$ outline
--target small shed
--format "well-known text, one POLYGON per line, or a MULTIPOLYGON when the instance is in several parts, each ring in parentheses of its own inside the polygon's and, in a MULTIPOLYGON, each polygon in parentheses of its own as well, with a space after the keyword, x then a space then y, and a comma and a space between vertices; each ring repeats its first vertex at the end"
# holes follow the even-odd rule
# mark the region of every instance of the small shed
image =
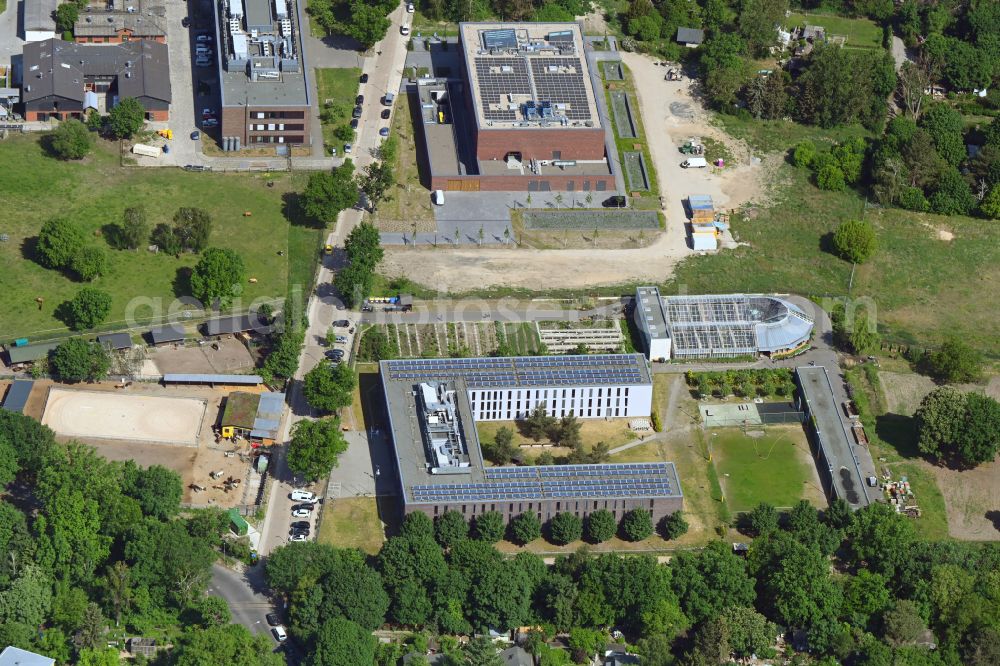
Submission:
POLYGON ((122 350, 132 348, 133 344, 130 335, 124 332, 118 332, 120 333, 105 334, 97 336, 97 342, 103 347, 109 347, 114 350, 122 350))
POLYGON ((179 324, 172 324, 162 327, 151 329, 149 333, 151 341, 154 346, 183 341, 185 337, 184 327, 179 324))
POLYGON ((45 358, 62 343, 57 341, 17 346, 8 345, 7 350, 8 360, 10 365, 34 362, 45 358))
POLYGON ((22 413, 32 390, 34 382, 29 380, 15 380, 9 388, 3 402, 2 406, 2 410, 22 413))
POLYGON ((696 251, 713 251, 718 249, 717 235, 713 232, 697 232, 692 233, 692 249, 696 251))
POLYGON ((696 48, 704 42, 705 36, 704 30, 684 27, 679 27, 677 31, 676 42, 683 44, 689 48, 696 48))
POLYGON ((239 536, 247 536, 249 529, 249 524, 239 512, 237 508, 233 507, 227 511, 230 521, 230 527, 233 532, 239 536))
POLYGON ((129 653, 133 655, 142 655, 148 657, 154 657, 156 653, 156 640, 152 638, 140 637, 135 637, 127 639, 126 646, 129 653))
POLYGON ((688 200, 688 205, 692 222, 697 223, 713 222, 715 216, 714 205, 711 195, 689 195, 688 200))

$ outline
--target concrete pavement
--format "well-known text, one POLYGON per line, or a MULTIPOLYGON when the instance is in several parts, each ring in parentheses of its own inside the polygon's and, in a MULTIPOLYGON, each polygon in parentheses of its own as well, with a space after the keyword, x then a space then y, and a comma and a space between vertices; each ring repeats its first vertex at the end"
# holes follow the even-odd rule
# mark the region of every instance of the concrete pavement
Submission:
POLYGON ((12 56, 20 56, 25 43, 21 37, 19 17, 23 11, 23 0, 8 0, 6 8, 0 16, 0 65, 9 65, 12 56))

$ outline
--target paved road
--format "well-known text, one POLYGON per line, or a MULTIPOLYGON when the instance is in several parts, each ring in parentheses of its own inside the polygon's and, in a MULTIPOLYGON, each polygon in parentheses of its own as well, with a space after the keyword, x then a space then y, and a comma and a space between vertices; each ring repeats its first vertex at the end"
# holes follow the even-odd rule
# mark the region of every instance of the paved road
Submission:
MULTIPOLYGON (((333 255, 324 256, 318 271, 315 292, 309 296, 307 307, 308 328, 296 375, 292 380, 287 399, 290 410, 284 422, 281 439, 287 443, 291 429, 299 419, 314 417, 301 392, 301 382, 305 374, 323 360, 325 338, 334 320, 345 319, 351 323, 337 332, 349 337, 344 349, 352 348, 360 313, 337 309, 342 304, 331 284, 335 271, 346 262, 342 249, 347 236, 363 217, 359 209, 349 209, 339 214, 335 230, 328 235, 327 242, 337 248, 333 255)), ((382 141, 378 134, 378 117, 382 108, 378 100, 386 90, 399 90, 406 52, 405 43, 399 33, 399 26, 406 13, 401 4, 389 17, 392 23, 385 38, 373 48, 377 57, 365 61, 365 72, 369 74, 369 82, 361 88, 366 101, 353 156, 358 169, 362 169, 372 162, 374 149, 382 141)), ((381 474, 381 468, 388 468, 387 442, 377 439, 370 443, 366 432, 348 433, 349 449, 343 456, 344 464, 334 470, 330 483, 349 494, 367 494, 384 491, 391 492, 391 474, 381 474)), ((272 470, 275 478, 268 501, 268 508, 261 530, 260 554, 265 555, 286 542, 292 502, 287 495, 299 484, 288 469, 285 458, 286 446, 277 447, 272 470)), ((326 487, 320 483, 309 489, 321 496, 326 496, 326 487)))
POLYGON ((19 10, 22 4, 21 0, 8 0, 6 8, 0 16, 0 65, 6 66, 10 64, 11 56, 22 54, 24 42, 21 38, 19 31, 19 10))
POLYGON ((255 634, 270 634, 270 629, 265 618, 266 614, 278 611, 264 592, 266 588, 262 564, 247 569, 243 574, 216 563, 213 567, 208 593, 220 597, 226 601, 231 611, 234 623, 241 624, 255 634))

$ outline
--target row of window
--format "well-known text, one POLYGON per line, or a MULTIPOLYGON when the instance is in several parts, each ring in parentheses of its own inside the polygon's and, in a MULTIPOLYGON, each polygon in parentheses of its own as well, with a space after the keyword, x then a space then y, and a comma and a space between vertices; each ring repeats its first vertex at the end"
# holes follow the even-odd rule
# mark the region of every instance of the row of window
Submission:
POLYGON ((601 388, 524 389, 492 391, 470 390, 470 401, 474 417, 478 420, 510 420, 524 417, 540 404, 545 405, 549 415, 561 417, 572 413, 579 417, 619 417, 628 415, 629 397, 629 387, 601 388))
POLYGON ((466 519, 491 511, 497 511, 512 516, 527 512, 535 512, 541 521, 547 520, 557 513, 566 512, 573 513, 579 517, 584 517, 590 513, 602 509, 610 511, 616 519, 633 509, 646 508, 653 512, 655 508, 655 500, 621 500, 596 500, 592 502, 586 500, 572 501, 547 501, 510 503, 506 505, 493 503, 487 504, 437 505, 433 506, 433 515, 437 516, 448 510, 459 510, 466 519), (639 502, 648 503, 644 508, 639 502))
POLYGON ((304 127, 303 123, 291 124, 278 123, 260 124, 251 124, 248 125, 248 131, 302 131, 304 127))
POLYGON ((306 114, 302 111, 254 111, 249 114, 250 118, 255 120, 272 119, 277 119, 281 118, 286 119, 304 119, 306 114))
POLYGON ((303 135, 279 136, 266 136, 258 135, 249 137, 249 142, 262 144, 265 143, 276 143, 301 144, 305 141, 303 135))

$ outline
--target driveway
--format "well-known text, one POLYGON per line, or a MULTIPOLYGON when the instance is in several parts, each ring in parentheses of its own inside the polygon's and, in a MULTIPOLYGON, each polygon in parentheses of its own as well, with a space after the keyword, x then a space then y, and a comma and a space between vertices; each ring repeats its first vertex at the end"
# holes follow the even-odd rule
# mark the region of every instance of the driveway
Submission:
POLYGON ((19 17, 23 5, 21 0, 7 0, 7 7, 0 16, 0 65, 9 65, 12 56, 20 56, 25 43, 21 38, 19 30, 19 17))
POLYGON ((208 592, 225 600, 230 609, 234 623, 242 625, 255 634, 270 634, 270 629, 265 618, 266 614, 277 611, 270 598, 265 594, 266 588, 263 563, 249 568, 241 573, 217 563, 212 566, 212 575, 208 592))

